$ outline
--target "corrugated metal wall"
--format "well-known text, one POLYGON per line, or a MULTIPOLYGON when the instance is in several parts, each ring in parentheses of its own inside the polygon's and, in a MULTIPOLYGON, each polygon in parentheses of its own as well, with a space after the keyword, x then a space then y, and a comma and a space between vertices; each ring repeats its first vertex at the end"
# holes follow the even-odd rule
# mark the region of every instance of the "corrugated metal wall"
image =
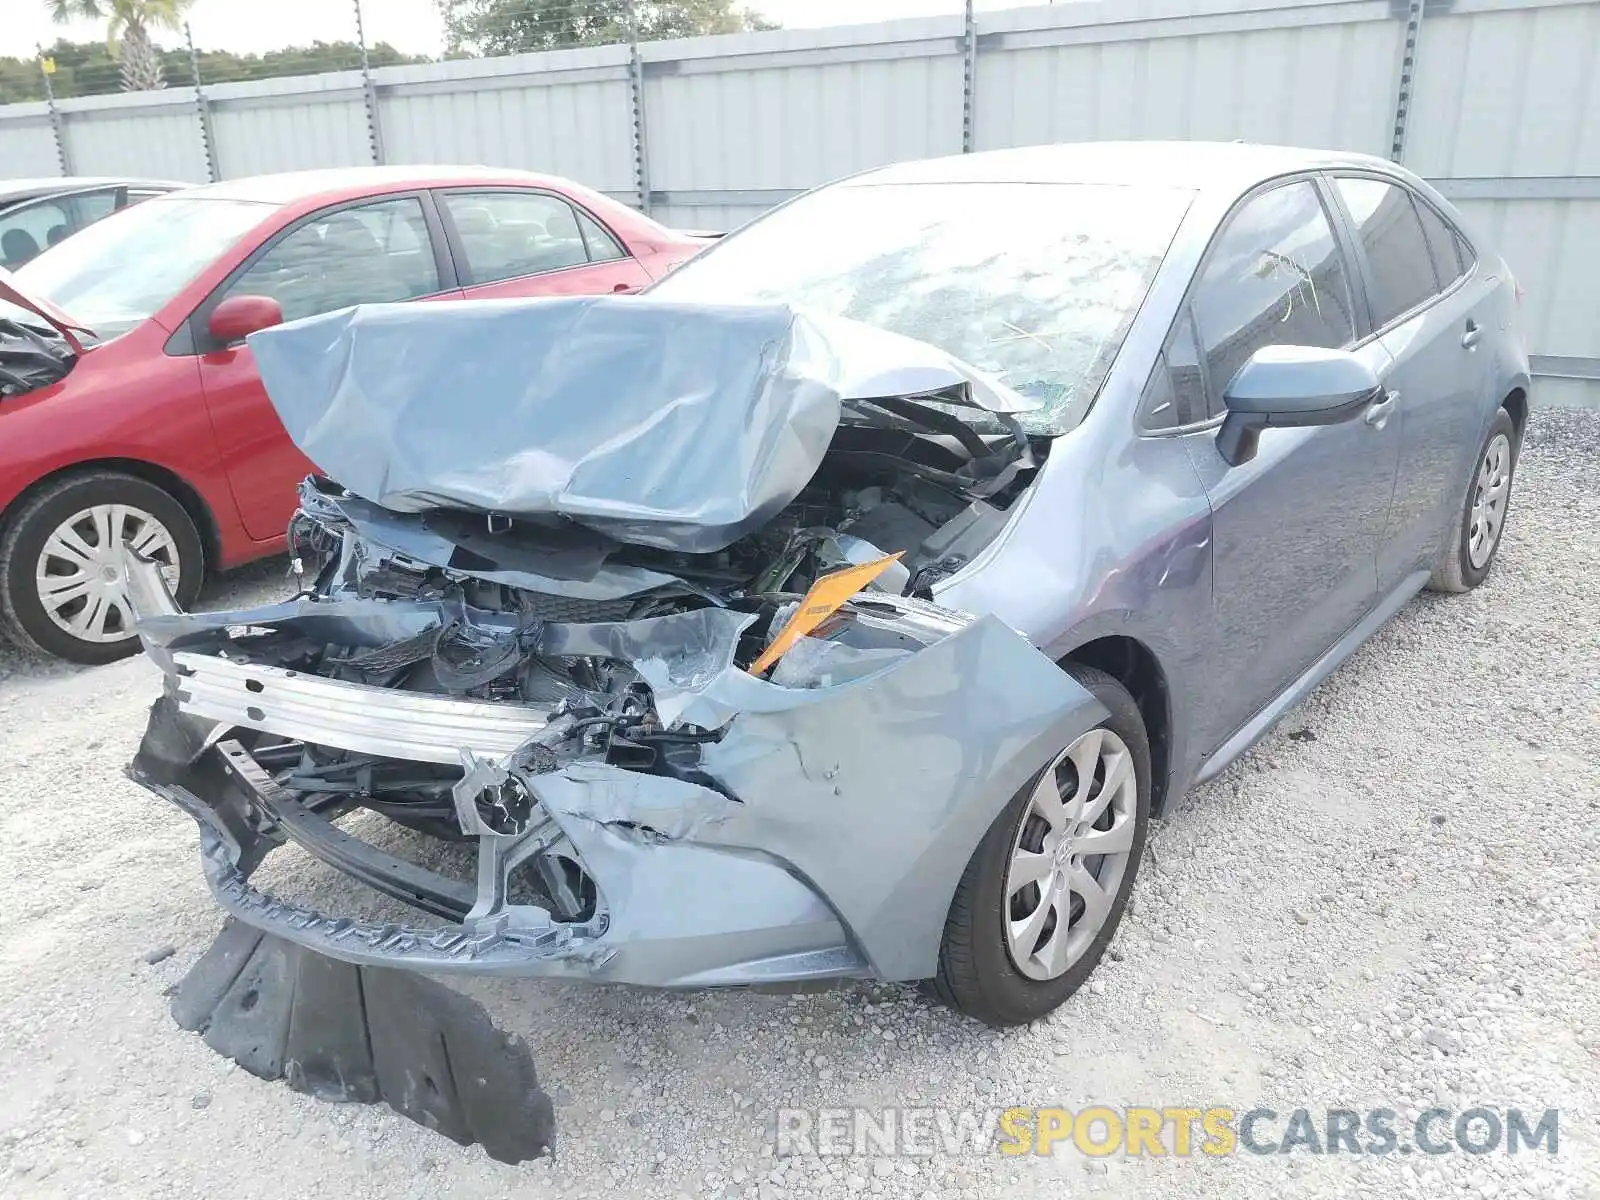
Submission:
MULTIPOLYGON (((686 227, 730 229, 801 189, 892 160, 1043 142, 1162 137, 1273 141, 1391 153, 1408 23, 1418 12, 1406 0, 1083 0, 1049 7, 980 13, 969 30, 960 14, 881 24, 652 43, 598 48, 374 70, 370 95, 360 72, 206 87, 218 177, 372 161, 493 163, 566 174, 686 227)), ((1429 0, 1420 15, 1414 92, 1405 117, 1403 162, 1435 181, 1499 244, 1528 290, 1527 311, 1545 399, 1600 404, 1600 90, 1600 5, 1593 0, 1429 0)), ((205 179, 208 171, 194 90, 63 101, 59 116, 69 170, 205 179)), ((58 172, 57 144, 45 105, 0 107, 0 177, 58 172)))
POLYGON ((455 77, 440 80, 438 66, 392 68, 380 73, 380 120, 387 159, 392 162, 479 163, 545 171, 577 179, 597 189, 637 199, 634 184, 634 131, 626 45, 446 64, 455 77))
POLYGON ((153 104, 150 97, 135 95, 87 98, 62 102, 62 126, 70 169, 79 174, 127 175, 186 181, 204 181, 207 177, 203 143, 196 135, 196 113, 192 92, 187 95, 158 93, 153 104))
POLYGON ((1554 403, 1600 402, 1600 381, 1560 378, 1563 373, 1588 373, 1600 356, 1600 108, 1600 4, 1545 4, 1514 10, 1485 3, 1462 3, 1449 15, 1425 15, 1420 41, 1417 96, 1407 143, 1406 164, 1423 175, 1443 181, 1441 188, 1499 245, 1527 292, 1524 310, 1533 351, 1546 358, 1539 390, 1542 401, 1554 403))
POLYGON ((47 106, 41 103, 0 106, 0 178, 52 177, 61 173, 54 135, 47 106))

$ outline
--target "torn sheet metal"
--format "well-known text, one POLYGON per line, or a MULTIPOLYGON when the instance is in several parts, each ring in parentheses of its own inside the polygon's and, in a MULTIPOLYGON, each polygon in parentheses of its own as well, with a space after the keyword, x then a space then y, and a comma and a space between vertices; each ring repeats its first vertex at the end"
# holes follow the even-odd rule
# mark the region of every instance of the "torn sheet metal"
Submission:
MULTIPOLYGON (((509 875, 532 849, 522 838, 473 824, 482 846, 473 919, 440 927, 372 925, 288 905, 254 889, 248 877, 271 847, 252 821, 250 799, 228 781, 208 727, 169 699, 159 704, 134 770, 134 778, 202 822, 202 858, 216 898, 243 920, 320 951, 359 962, 417 969, 580 978, 664 986, 861 975, 910 980, 932 974, 949 899, 973 848, 1010 798, 1065 744, 1105 716, 1089 694, 997 619, 981 618, 920 651, 885 655, 866 673, 832 685, 789 687, 753 677, 731 663, 706 673, 685 672, 676 699, 682 709, 729 716, 725 734, 700 753, 705 783, 645 773, 585 757, 521 778, 596 884, 598 911, 583 924, 552 922, 543 910, 510 906, 509 875)), ((559 627, 562 648, 623 645, 639 631, 625 624, 559 627)), ((308 818, 302 814, 275 835, 303 839, 308 818)), ((676 674, 667 655, 663 679, 676 674)))
POLYGON ((719 306, 624 296, 359 306, 265 330, 249 337, 267 391, 293 441, 322 470, 355 494, 398 513, 443 508, 521 517, 559 515, 622 542, 690 553, 718 551, 760 526, 789 504, 818 470, 840 420, 842 400, 924 394, 959 386, 991 411, 1025 411, 1031 402, 932 346, 853 322, 778 305, 719 306))
MULTIPOLYGON (((933 975, 950 900, 975 847, 1009 801, 1106 711, 1083 687, 996 617, 974 618, 915 598, 859 593, 781 659, 769 679, 748 671, 800 598, 790 592, 736 597, 725 607, 680 595, 678 612, 632 620, 560 621, 526 616, 539 597, 487 595, 497 608, 478 607, 471 577, 436 580, 381 600, 357 593, 335 571, 309 597, 241 612, 184 615, 158 602, 139 630, 168 680, 130 774, 199 822, 202 865, 214 896, 240 920, 297 944, 351 962, 419 970, 578 979, 671 987, 849 978, 918 979, 933 975), (251 875, 286 840, 443 924, 381 922, 310 910, 258 890, 251 875), (358 839, 335 822, 354 807, 367 807, 412 827, 477 843, 473 878, 446 877, 358 839), (466 692, 450 692, 441 661, 391 653, 446 623, 471 630, 517 669, 476 674, 466 692), (388 661, 380 681, 350 682, 349 664, 373 659, 388 661), (496 737, 526 720, 523 739, 508 751, 496 737), (435 710, 467 721, 448 731, 429 720, 435 710)), ((383 568, 385 549, 344 532, 345 549, 383 568)), ((162 586, 154 564, 131 564, 153 589, 162 586)))
POLYGON ((357 966, 329 958, 231 919, 179 985, 170 1010, 180 1028, 200 1034, 208 1046, 264 1080, 284 1079, 293 1090, 338 1103, 386 1103, 404 1116, 463 1145, 481 1144, 490 1157, 511 1164, 549 1154, 556 1147, 553 1105, 541 1088, 526 1042, 497 1031, 480 1004, 437 983, 409 972, 357 966))
MULTIPOLYGON (((868 677, 838 686, 803 690, 784 688, 734 669, 706 684, 698 701, 730 705, 735 694, 746 700, 724 739, 705 748, 703 769, 738 802, 696 790, 671 805, 653 795, 647 778, 626 796, 611 788, 569 786, 574 770, 524 780, 581 848, 581 834, 574 822, 665 821, 679 840, 773 855, 806 879, 838 914, 880 978, 912 980, 932 976, 950 898, 974 848, 1007 803, 1064 745, 1105 718, 1105 710, 1090 694, 1002 622, 987 616, 929 648, 901 657, 868 677)), ((586 856, 602 892, 625 883, 636 863, 623 864, 613 880, 586 856)))

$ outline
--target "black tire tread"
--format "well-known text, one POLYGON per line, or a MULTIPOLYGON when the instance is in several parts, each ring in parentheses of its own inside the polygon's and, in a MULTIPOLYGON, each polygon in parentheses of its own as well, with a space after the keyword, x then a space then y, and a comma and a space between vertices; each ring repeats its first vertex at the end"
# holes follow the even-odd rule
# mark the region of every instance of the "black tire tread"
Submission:
MULTIPOLYGON (((1509 519, 1509 507, 1515 483, 1515 471, 1521 447, 1515 421, 1503 406, 1496 413, 1472 461, 1461 502, 1455 511, 1454 521, 1448 532, 1443 552, 1426 585, 1427 590, 1445 594, 1463 594, 1480 585, 1491 571, 1498 555, 1499 541, 1495 546, 1487 563, 1481 571, 1474 570, 1466 556, 1467 515, 1471 504, 1477 472, 1487 446, 1497 433, 1507 433, 1511 444, 1512 464, 1505 519, 1509 519)), ((1499 537, 1504 540, 1504 522, 1499 537)))

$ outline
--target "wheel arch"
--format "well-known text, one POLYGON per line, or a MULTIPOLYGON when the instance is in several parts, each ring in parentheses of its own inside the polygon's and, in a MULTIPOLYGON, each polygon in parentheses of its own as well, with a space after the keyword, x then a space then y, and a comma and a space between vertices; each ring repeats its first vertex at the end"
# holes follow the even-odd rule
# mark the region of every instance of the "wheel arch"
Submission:
POLYGON ((1525 435, 1529 414, 1529 402, 1527 389, 1520 384, 1511 389, 1499 406, 1506 410, 1511 419, 1516 430, 1518 443, 1520 445, 1525 435))
POLYGON ((204 557, 203 569, 221 560, 221 533, 212 509, 198 489, 181 475, 171 469, 140 459, 105 457, 78 461, 56 469, 40 477, 18 492, 0 514, 0 528, 4 528, 14 513, 39 491, 68 476, 103 471, 117 471, 143 480, 167 492, 189 515, 199 533, 204 557))
POLYGON ((1108 635, 1083 642, 1060 657, 1060 664, 1075 663, 1101 670, 1121 683, 1133 697, 1143 719, 1150 744, 1152 786, 1151 813, 1158 816, 1171 796, 1172 783, 1173 725, 1171 693, 1167 676, 1156 655, 1143 641, 1124 635, 1108 635))

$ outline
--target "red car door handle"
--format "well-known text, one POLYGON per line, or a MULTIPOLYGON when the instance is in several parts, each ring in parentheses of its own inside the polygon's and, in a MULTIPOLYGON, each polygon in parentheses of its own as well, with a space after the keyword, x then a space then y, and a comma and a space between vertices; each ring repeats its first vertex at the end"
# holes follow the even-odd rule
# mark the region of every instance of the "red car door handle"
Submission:
POLYGON ((626 283, 617 283, 612 289, 614 293, 625 293, 634 290, 632 286, 626 283))

